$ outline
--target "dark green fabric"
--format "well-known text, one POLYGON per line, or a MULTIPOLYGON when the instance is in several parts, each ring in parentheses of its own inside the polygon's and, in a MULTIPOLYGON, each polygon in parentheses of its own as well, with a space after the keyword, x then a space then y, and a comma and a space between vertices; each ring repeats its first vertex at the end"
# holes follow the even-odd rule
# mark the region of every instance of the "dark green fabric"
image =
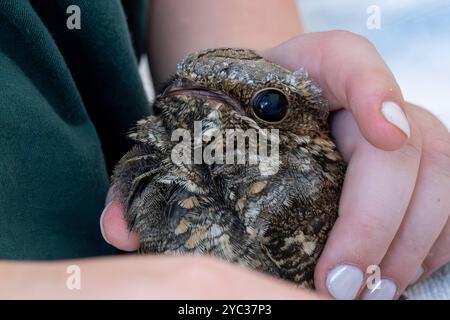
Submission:
POLYGON ((140 57, 147 52, 147 44, 148 18, 149 2, 144 0, 123 0, 122 4, 127 17, 128 25, 130 32, 132 40, 134 50, 137 57, 140 57))
MULTIPOLYGON (((125 137, 127 131, 140 118, 149 113, 149 106, 138 74, 136 57, 134 53, 125 13, 119 0, 56 0, 50 1, 0 0, 0 259, 56 259, 103 255, 115 252, 102 240, 98 222, 108 187, 109 171, 122 154, 130 148, 130 142, 125 137), (69 30, 66 26, 67 15, 66 10, 69 5, 78 5, 81 10, 81 30, 69 30)), ((130 25, 136 25, 130 18, 140 16, 135 14, 128 15, 130 25)))

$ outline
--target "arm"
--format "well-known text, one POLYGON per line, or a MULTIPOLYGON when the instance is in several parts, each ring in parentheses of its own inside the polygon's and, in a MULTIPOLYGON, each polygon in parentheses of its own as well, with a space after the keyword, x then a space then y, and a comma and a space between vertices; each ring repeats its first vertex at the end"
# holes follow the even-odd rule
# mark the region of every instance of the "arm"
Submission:
POLYGON ((250 272, 239 267, 233 266, 208 258, 149 256, 145 257, 127 256, 129 257, 73 260, 54 262, 10 262, 0 261, 0 300, 5 299, 316 299, 320 297, 313 293, 298 289, 291 284, 272 279, 267 276, 250 272), (66 272, 69 265, 78 265, 80 272, 80 289, 69 289, 66 284, 71 275, 66 272))
MULTIPOLYGON (((210 294, 215 291, 205 287, 209 284, 213 288, 222 287, 216 298, 290 298, 299 299, 318 298, 315 294, 294 288, 293 286, 222 262, 204 258, 126 257, 109 258, 53 262, 14 262, 0 261, 0 298, 58 298, 62 299, 81 298, 212 298, 210 294), (82 277, 82 290, 68 290, 66 286, 67 277, 66 268, 72 264, 80 265, 82 277), (202 281, 206 274, 209 282, 202 281), (182 289, 180 283, 186 284, 182 289)), ((153 0, 150 6, 150 45, 149 54, 154 82, 164 81, 174 70, 176 62, 188 52, 208 47, 227 46, 239 46, 257 49, 267 48, 286 40, 301 32, 301 29, 294 0, 261 0, 257 1, 235 0, 193 0, 187 1, 165 0, 153 0)), ((130 251, 138 240, 126 232, 116 234, 132 243, 117 246, 130 251)), ((103 223, 110 224, 109 218, 105 218, 103 223)))
POLYGON ((234 47, 243 47, 255 49, 265 49, 276 45, 302 32, 301 26, 295 1, 291 0, 260 0, 256 1, 238 0, 192 0, 188 1, 166 0, 153 0, 150 7, 149 40, 149 58, 154 83, 160 83, 168 78, 173 72, 177 62, 186 54, 200 49, 225 46, 234 47))

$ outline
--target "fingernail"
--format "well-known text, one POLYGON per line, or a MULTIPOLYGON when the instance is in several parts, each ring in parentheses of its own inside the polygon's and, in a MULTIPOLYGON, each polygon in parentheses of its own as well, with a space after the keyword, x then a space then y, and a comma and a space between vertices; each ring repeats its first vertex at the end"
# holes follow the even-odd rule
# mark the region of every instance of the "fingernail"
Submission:
POLYGON ((410 127, 408 121, 404 112, 397 103, 390 101, 382 103, 382 107, 381 110, 383 115, 385 119, 394 125, 405 133, 408 138, 410 137, 410 127))
POLYGON ((414 277, 411 281, 410 283, 411 285, 417 282, 420 278, 424 272, 424 268, 421 266, 420 266, 416 273, 414 277))
POLYGON ((328 274, 326 283, 329 293, 335 298, 339 300, 351 300, 355 299, 362 285, 364 276, 362 271, 358 268, 354 266, 348 265, 339 265, 332 269, 328 274))
POLYGON ((103 222, 104 216, 107 209, 108 209, 112 202, 108 203, 102 212, 99 223, 100 223, 100 230, 103 237, 105 241, 109 244, 111 244, 108 240, 106 236, 105 237, 103 222))
POLYGON ((397 289, 397 288, 393 281, 386 279, 381 279, 375 284, 373 288, 366 290, 362 297, 363 300, 392 300, 395 296, 397 289))
POLYGON ((108 190, 105 201, 105 206, 107 206, 112 200, 115 195, 115 193, 114 186, 113 186, 108 190))

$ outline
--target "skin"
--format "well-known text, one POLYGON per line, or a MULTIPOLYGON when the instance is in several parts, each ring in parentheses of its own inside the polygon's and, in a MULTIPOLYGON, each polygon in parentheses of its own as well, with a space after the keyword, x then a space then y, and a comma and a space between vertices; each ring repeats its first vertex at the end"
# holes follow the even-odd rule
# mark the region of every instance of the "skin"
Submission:
MULTIPOLYGON (((1 282, 0 299, 42 299, 46 298, 65 299, 125 298, 142 299, 168 298, 173 299, 287 299, 319 299, 319 294, 297 289, 290 284, 258 273, 254 273, 239 267, 229 265, 221 261, 204 257, 159 257, 155 256, 129 257, 118 257, 36 263, 24 262, 0 261, 0 276, 1 282), (67 278, 66 267, 74 264, 80 266, 82 277, 82 290, 67 290, 66 285, 67 278)), ((211 34, 209 41, 218 35, 227 41, 236 39, 235 45, 255 47, 257 42, 248 42, 261 31, 260 15, 269 12, 276 12, 273 16, 278 24, 284 23, 287 27, 275 32, 275 28, 266 27, 262 30, 268 34, 259 37, 259 42, 265 41, 267 46, 272 46, 301 32, 292 1, 261 0, 262 7, 253 5, 252 12, 256 15, 236 16, 236 12, 241 12, 251 4, 245 0, 220 1, 176 1, 152 1, 150 17, 152 31, 150 37, 151 47, 156 49, 150 54, 151 60, 156 59, 163 66, 162 73, 154 79, 164 80, 180 56, 202 45, 194 41, 205 31, 192 21, 205 21, 206 13, 214 11, 222 22, 213 24, 214 19, 207 24, 211 34), (183 35, 176 50, 166 39, 174 36, 175 29, 169 29, 173 32, 168 34, 169 28, 179 24, 181 17, 186 14, 190 15, 189 22, 182 27, 183 35), (225 19, 245 31, 231 35, 223 31, 222 25, 225 19), (161 12, 171 13, 162 19, 161 12), (191 43, 196 45, 188 47, 191 43)), ((102 221, 108 225, 108 232, 123 240, 120 245, 127 249, 132 250, 136 235, 128 235, 121 223, 114 223, 117 212, 123 212, 118 203, 112 203, 109 207, 112 211, 102 221)), ((152 69, 153 75, 157 73, 154 63, 152 69)))
MULTIPOLYGON (((404 102, 401 92, 392 74, 372 45, 365 38, 341 31, 320 33, 294 37, 302 32, 293 1, 260 0, 255 6, 245 0, 192 0, 187 3, 174 0, 153 0, 152 4, 150 34, 150 58, 155 84, 161 81, 171 73, 177 60, 189 52, 208 47, 231 46, 258 49, 265 57, 290 69, 305 67, 313 79, 320 84, 336 112, 332 122, 333 132, 339 148, 349 165, 340 206, 340 215, 316 269, 315 280, 319 294, 328 295, 325 282, 328 271, 338 264, 352 264, 364 270, 369 264, 380 264, 382 275, 395 281, 401 292, 411 281, 420 265, 424 265, 423 279, 450 260, 450 227, 447 221, 450 213, 450 134, 437 118, 421 108, 404 102), (380 112, 381 102, 389 100, 399 103, 407 115, 413 135, 409 139, 398 129, 384 119, 380 112), (272 49, 264 50, 291 38, 292 39, 272 49), (244 14, 251 4, 251 14, 244 14)), ((223 298, 275 298, 310 299, 320 298, 316 294, 241 268, 206 258, 145 256, 147 257, 123 257, 43 263, 0 262, 0 277, 4 290, 0 290, 0 298, 114 298, 217 298, 210 295, 213 290, 223 298), (70 264, 78 264, 87 276, 84 289, 76 293, 65 288, 65 267, 70 264), (209 281, 203 281, 206 273, 209 281)), ((118 200, 110 198, 101 222, 106 240, 118 248, 132 252, 139 246, 136 235, 127 231, 123 218, 123 208, 118 200)))
POLYGON ((150 37, 149 42, 149 60, 153 79, 155 83, 163 82, 175 71, 175 67, 179 60, 187 54, 203 48, 212 48, 224 46, 233 47, 244 47, 260 50, 272 47, 297 35, 302 32, 295 2, 290 0, 277 1, 273 0, 260 0, 256 1, 234 0, 220 1, 190 0, 188 5, 176 0, 157 0, 150 2, 150 13, 151 17, 149 28, 150 37), (173 18, 168 20, 168 16, 173 18))
MULTIPOLYGON (((329 240, 316 268, 315 281, 319 293, 327 294, 326 279, 328 272, 337 264, 352 264, 364 271, 370 265, 379 265, 384 278, 392 279, 398 287, 397 296, 411 283, 421 265, 424 269, 422 279, 450 260, 450 254, 447 249, 450 244, 449 226, 450 202, 448 195, 450 188, 450 133, 437 118, 427 111, 404 101, 401 91, 393 75, 372 44, 363 37, 343 31, 334 31, 301 35, 271 49, 259 51, 263 56, 292 70, 305 67, 312 78, 320 84, 335 113, 332 122, 333 134, 341 151, 349 165, 340 205, 340 216, 330 235, 329 240), (383 101, 394 101, 402 107, 407 116, 412 133, 409 139, 397 128, 385 120, 380 111, 383 101)), ((104 230, 108 240, 119 248, 132 251, 139 245, 136 236, 125 231, 120 203, 114 201, 105 214, 104 230), (114 226, 116 232, 109 232, 109 226, 114 226)), ((190 51, 208 47, 227 46, 247 46, 250 42, 254 49, 263 49, 268 42, 252 37, 247 39, 244 32, 237 40, 234 34, 223 35, 225 28, 216 32, 211 30, 203 33, 206 37, 196 37, 187 47, 190 51)), ((151 58, 154 68, 160 68, 154 75, 156 83, 172 72, 173 64, 159 64, 164 58, 153 53, 151 58)), ((177 42, 167 42, 166 48, 174 62, 188 52, 177 42)), ((167 25, 164 36, 159 33, 154 39, 161 37, 171 39, 181 27, 175 23, 167 25)), ((215 16, 215 24, 228 24, 230 17, 215 16)), ((188 27, 201 30, 202 20, 188 27)), ((271 26, 264 25, 261 31, 270 35, 271 26)), ((162 6, 162 1, 154 1, 155 8, 162 6)), ((301 28, 295 27, 291 32, 297 32, 301 28)), ((169 8, 175 1, 167 1, 169 8)), ((186 11, 185 16, 195 13, 186 11)), ((245 26, 246 21, 239 21, 245 26)))
POLYGON ((157 299, 319 299, 319 294, 299 290, 291 284, 280 281, 275 281, 270 277, 253 273, 210 258, 198 257, 147 257, 129 256, 122 258, 111 258, 76 260, 71 260, 48 263, 22 263, 4 262, 1 267, 2 289, 0 293, 0 299, 157 299), (69 290, 65 287, 68 276, 66 272, 67 266, 77 264, 81 271, 81 290, 69 290), (251 283, 252 289, 248 288, 251 283))

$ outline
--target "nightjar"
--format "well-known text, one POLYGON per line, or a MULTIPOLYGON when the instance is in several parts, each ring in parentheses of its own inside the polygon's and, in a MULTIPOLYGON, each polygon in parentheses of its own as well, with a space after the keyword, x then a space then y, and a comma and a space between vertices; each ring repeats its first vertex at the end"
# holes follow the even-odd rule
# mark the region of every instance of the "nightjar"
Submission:
POLYGON ((336 219, 345 166, 330 136, 327 102, 321 97, 321 91, 303 69, 293 72, 266 60, 253 51, 245 49, 220 48, 206 50, 188 55, 178 64, 176 73, 158 95, 153 105, 154 115, 139 121, 129 136, 136 144, 117 164, 112 179, 114 191, 123 199, 126 212, 125 217, 130 229, 139 233, 142 253, 211 255, 294 282, 305 287, 313 287, 313 274, 315 265, 325 243, 329 231, 336 219))

